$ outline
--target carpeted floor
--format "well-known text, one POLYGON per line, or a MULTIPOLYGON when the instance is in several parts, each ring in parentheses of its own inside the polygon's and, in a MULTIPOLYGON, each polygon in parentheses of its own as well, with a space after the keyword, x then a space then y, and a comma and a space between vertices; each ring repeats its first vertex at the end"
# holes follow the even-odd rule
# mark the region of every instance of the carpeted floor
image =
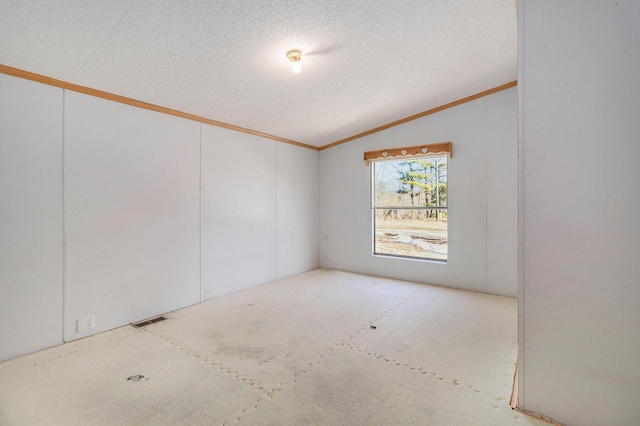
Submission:
POLYGON ((0 364, 0 425, 219 425, 223 424, 276 425, 537 425, 546 424, 511 410, 509 401, 517 352, 517 301, 513 299, 335 271, 318 270, 220 298, 165 315, 169 319, 138 329, 128 326, 0 364))

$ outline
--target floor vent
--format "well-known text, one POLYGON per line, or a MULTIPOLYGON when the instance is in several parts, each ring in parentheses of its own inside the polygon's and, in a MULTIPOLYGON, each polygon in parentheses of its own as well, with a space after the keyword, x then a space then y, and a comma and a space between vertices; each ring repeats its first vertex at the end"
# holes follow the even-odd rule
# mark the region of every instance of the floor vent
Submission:
POLYGON ((151 324, 166 320, 167 318, 163 316, 160 316, 155 318, 142 321, 141 322, 133 323, 131 325, 136 328, 140 328, 151 324))

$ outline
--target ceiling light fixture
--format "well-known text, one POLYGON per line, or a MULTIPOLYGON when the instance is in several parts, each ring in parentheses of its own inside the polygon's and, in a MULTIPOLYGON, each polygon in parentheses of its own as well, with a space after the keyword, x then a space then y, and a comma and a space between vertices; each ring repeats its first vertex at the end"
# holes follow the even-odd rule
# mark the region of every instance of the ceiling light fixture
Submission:
POLYGON ((300 65, 301 57, 301 51, 299 50, 291 50, 287 53, 287 57, 293 64, 292 69, 295 74, 300 73, 301 69, 301 63, 300 65))

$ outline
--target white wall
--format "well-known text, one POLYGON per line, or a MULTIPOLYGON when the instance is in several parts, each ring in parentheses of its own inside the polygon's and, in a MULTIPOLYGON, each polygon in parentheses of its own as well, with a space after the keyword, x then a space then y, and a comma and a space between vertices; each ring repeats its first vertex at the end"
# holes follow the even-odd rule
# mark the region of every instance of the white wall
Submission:
POLYGON ((586 1, 520 0, 520 33, 521 207, 521 265, 520 395, 521 407, 569 425, 638 425, 640 421, 640 229, 638 222, 640 210, 640 121, 638 117, 640 109, 640 25, 640 3, 629 1, 586 1))
POLYGON ((263 283, 304 272, 318 267, 317 241, 318 237, 318 152, 204 124, 202 139, 202 294, 203 300, 241 290, 263 283))
POLYGON ((280 279, 314 269, 319 266, 319 216, 320 207, 319 192, 319 156, 318 152, 286 144, 277 144, 277 215, 276 235, 277 257, 276 278, 280 279))
POLYGON ((325 150, 321 152, 321 267, 332 268, 515 297, 517 293, 517 226, 515 218, 517 211, 517 111, 516 89, 513 88, 482 98, 325 150), (453 158, 449 160, 448 182, 449 264, 372 256, 372 240, 370 202, 370 170, 363 163, 363 152, 371 150, 442 142, 453 141, 453 158), (456 271, 462 271, 462 279, 456 279, 456 271))
POLYGON ((265 139, 11 77, 0 74, 0 281, 0 361, 39 350, 222 295, 318 267, 318 152, 265 139), (76 319, 95 314, 95 328, 77 333, 76 319))
POLYGON ((485 167, 487 187, 486 194, 486 217, 487 277, 487 293, 517 297, 517 227, 518 161, 518 150, 517 137, 518 133, 517 102, 517 88, 502 92, 486 97, 487 128, 485 157, 486 161, 485 167))
POLYGON ((65 137, 66 273, 66 340, 72 340, 199 302, 199 240, 200 124, 195 122, 73 92, 67 91, 65 95, 65 137), (76 319, 95 314, 95 329, 77 333, 76 319))
POLYGON ((4 75, 0 75, 0 360, 6 359, 62 343, 63 335, 62 321, 63 293, 63 172, 62 168, 63 148, 63 133, 62 118, 63 90, 4 75))
POLYGON ((203 127, 202 224, 202 269, 203 299, 207 299, 275 280, 276 268, 276 142, 206 125, 203 127))

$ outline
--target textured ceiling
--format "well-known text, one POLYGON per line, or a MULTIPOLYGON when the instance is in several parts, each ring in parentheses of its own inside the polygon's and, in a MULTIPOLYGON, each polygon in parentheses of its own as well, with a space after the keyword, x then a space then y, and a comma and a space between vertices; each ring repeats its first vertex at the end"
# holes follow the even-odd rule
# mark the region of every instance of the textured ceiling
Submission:
POLYGON ((517 79, 517 22, 514 0, 274 0, 0 0, 0 64, 312 145, 320 146, 517 79), (285 53, 295 47, 303 52, 302 72, 294 75, 285 53))

